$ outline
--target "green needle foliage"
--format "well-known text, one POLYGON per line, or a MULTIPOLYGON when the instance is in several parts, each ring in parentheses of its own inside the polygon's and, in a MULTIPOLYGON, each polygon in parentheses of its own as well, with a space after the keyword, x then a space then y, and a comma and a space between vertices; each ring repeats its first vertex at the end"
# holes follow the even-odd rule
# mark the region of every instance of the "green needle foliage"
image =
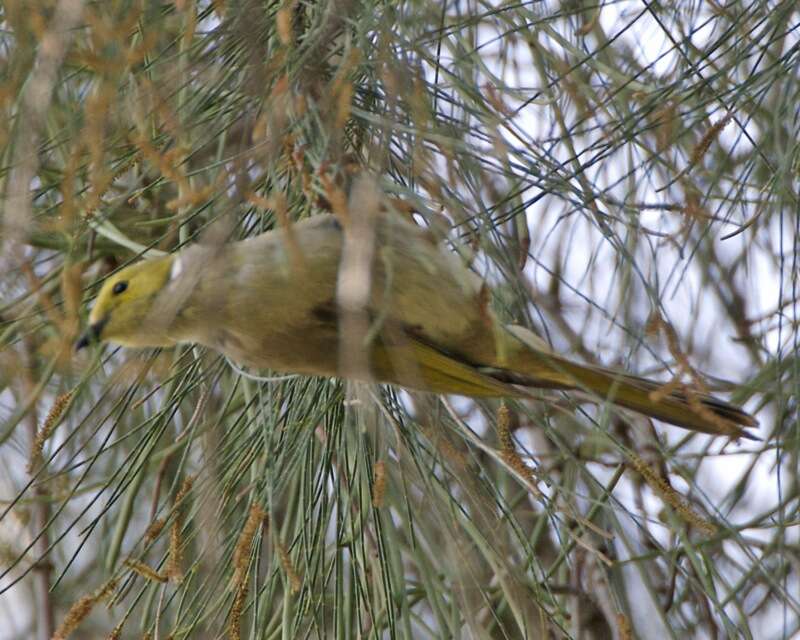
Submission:
POLYGON ((171 0, 6 0, 0 8, 0 192, 2 199, 0 292, 0 638, 789 638, 800 632, 799 337, 800 12, 796 2, 483 2, 479 0, 171 0), (165 352, 106 349, 76 355, 71 348, 105 276, 147 253, 170 252, 197 240, 242 238, 324 210, 347 215, 352 178, 362 171, 427 221, 489 283, 496 313, 538 332, 565 354, 725 395, 759 416, 758 442, 729 442, 650 422, 597 403, 546 392, 536 401, 498 403, 434 397, 370 385, 249 371, 192 345, 165 352))

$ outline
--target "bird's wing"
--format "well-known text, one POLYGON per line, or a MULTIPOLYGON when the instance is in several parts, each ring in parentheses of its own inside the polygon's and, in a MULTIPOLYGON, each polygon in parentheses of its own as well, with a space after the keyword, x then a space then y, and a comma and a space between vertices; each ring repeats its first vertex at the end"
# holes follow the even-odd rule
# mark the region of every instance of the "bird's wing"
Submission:
POLYGON ((527 395, 525 392, 482 373, 475 367, 441 351, 410 335, 406 335, 400 342, 387 343, 382 341, 375 344, 371 353, 372 368, 377 378, 382 381, 395 383, 406 387, 420 389, 435 393, 455 394, 478 397, 518 397, 527 395))

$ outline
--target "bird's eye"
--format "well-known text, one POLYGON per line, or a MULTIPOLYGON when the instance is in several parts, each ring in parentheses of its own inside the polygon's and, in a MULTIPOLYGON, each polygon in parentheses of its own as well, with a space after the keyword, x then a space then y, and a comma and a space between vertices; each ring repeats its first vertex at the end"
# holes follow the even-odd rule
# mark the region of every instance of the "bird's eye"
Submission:
POLYGON ((129 284, 125 281, 119 281, 113 286, 112 293, 116 295, 120 294, 126 290, 129 284))

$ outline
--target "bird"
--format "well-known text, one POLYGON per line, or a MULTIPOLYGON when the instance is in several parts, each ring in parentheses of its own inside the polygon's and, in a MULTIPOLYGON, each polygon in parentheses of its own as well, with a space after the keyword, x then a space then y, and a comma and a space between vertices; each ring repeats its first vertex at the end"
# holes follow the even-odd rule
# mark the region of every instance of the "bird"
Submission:
POLYGON ((132 348, 167 347, 190 342, 220 352, 236 363, 256 369, 307 375, 360 379, 422 391, 485 398, 532 398, 531 389, 540 388, 575 392, 599 402, 607 402, 686 429, 733 438, 755 438, 746 429, 758 425, 752 414, 702 391, 640 377, 619 370, 577 362, 558 353, 532 331, 522 326, 502 323, 489 307, 485 282, 427 228, 396 212, 384 211, 371 217, 362 238, 353 235, 357 217, 320 213, 240 241, 208 244, 197 243, 181 251, 130 265, 106 277, 90 313, 88 327, 76 344, 78 350, 94 343, 110 343, 132 348), (366 276, 361 305, 343 304, 342 262, 350 248, 358 252, 369 246, 361 263, 366 276))

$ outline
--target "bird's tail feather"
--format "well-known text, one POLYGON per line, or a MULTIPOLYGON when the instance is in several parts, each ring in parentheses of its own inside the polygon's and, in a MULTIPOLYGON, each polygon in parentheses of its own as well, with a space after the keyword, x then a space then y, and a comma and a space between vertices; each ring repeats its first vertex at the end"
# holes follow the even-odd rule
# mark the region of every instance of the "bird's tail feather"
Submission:
POLYGON ((737 407, 713 396, 684 387, 672 389, 670 384, 657 382, 600 367, 578 364, 543 349, 538 341, 529 341, 518 331, 514 331, 515 336, 526 344, 527 348, 517 354, 510 369, 514 372, 516 384, 588 392, 593 396, 681 427, 710 434, 758 439, 744 429, 757 426, 757 421, 749 414, 737 407))
POLYGON ((597 367, 585 367, 567 362, 567 368, 576 381, 576 388, 588 390, 593 394, 619 405, 684 428, 711 434, 754 439, 744 428, 758 425, 752 416, 735 406, 710 395, 685 387, 674 389, 669 385, 597 367))

